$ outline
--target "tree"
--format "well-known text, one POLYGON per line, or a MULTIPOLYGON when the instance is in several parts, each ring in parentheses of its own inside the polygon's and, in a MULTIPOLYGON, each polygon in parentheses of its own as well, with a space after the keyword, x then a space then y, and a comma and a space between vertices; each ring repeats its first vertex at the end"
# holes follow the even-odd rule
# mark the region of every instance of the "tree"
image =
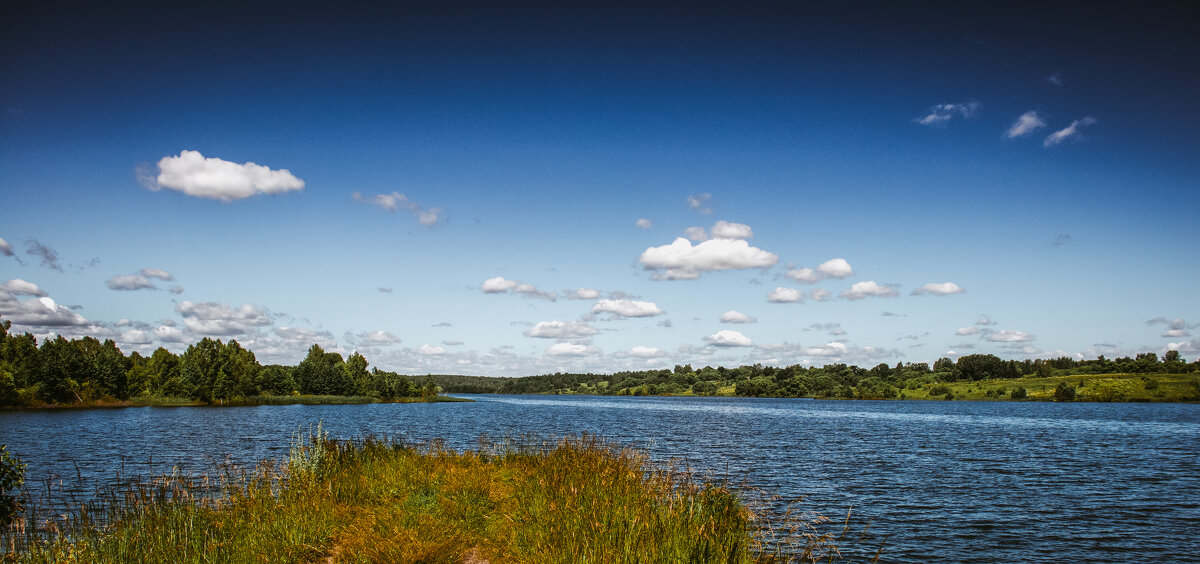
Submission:
POLYGON ((1007 371, 1005 363, 997 356, 989 354, 973 354, 960 357, 954 367, 953 380, 970 380, 974 381, 988 379, 1002 378, 1007 371))

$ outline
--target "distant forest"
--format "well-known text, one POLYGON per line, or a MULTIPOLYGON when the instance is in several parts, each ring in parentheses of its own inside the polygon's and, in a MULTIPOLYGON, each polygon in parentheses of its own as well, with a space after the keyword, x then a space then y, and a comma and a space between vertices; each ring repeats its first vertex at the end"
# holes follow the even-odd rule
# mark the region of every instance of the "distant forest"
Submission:
POLYGON ((436 386, 430 379, 424 387, 394 372, 368 369, 368 361, 357 352, 346 358, 313 344, 304 360, 295 366, 260 365, 253 353, 234 340, 227 342, 206 338, 190 346, 180 356, 160 347, 147 357, 135 352, 125 356, 111 339, 102 342, 92 337, 68 340, 60 336, 38 343, 32 334, 9 334, 10 322, 4 320, 0 325, 0 406, 24 406, 62 404, 84 404, 138 398, 179 398, 211 403, 267 395, 285 395, 362 396, 385 400, 436 394, 436 386))
MULTIPOLYGON (((1200 361, 1188 363, 1174 350, 1161 357, 1151 352, 1114 359, 1077 360, 1067 357, 1045 360, 1003 360, 991 354, 975 354, 928 363, 879 364, 869 369, 845 364, 775 367, 758 364, 734 368, 682 365, 667 369, 595 374, 560 373, 514 378, 444 375, 409 377, 369 367, 367 359, 356 351, 347 358, 312 344, 305 359, 295 366, 260 365, 254 354, 234 340, 224 342, 205 337, 178 355, 160 347, 147 357, 135 351, 127 356, 110 340, 100 341, 92 337, 68 340, 60 336, 39 343, 30 333, 9 334, 10 322, 0 322, 0 406, 83 404, 139 398, 180 398, 209 403, 281 395, 354 396, 384 401, 436 394, 439 390, 452 393, 643 395, 730 395, 754 397, 813 397, 879 399, 905 397, 905 390, 920 390, 926 397, 953 383, 1104 374, 1142 375, 1148 389, 1158 383, 1144 375, 1200 373, 1200 361)), ((1175 394, 1163 399, 1200 400, 1200 381, 1191 378, 1182 396, 1175 394)), ((1014 387, 1006 399, 1024 399, 1024 388, 1014 387)))

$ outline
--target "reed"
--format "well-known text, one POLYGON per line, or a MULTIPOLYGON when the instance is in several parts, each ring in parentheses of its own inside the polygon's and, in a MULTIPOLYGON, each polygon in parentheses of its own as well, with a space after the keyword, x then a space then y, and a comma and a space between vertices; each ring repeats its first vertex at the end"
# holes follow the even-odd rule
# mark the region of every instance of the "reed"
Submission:
POLYGON ((7 562, 580 562, 810 562, 838 560, 834 532, 823 532, 824 520, 808 515, 775 515, 744 501, 737 491, 725 485, 697 480, 690 472, 650 463, 642 452, 620 448, 591 436, 550 441, 520 440, 481 442, 478 450, 453 451, 436 441, 423 446, 369 437, 353 441, 330 441, 319 426, 297 436, 286 465, 262 464, 251 471, 227 471, 217 480, 168 477, 131 490, 110 493, 102 503, 86 505, 73 514, 26 530, 9 529, 7 562))

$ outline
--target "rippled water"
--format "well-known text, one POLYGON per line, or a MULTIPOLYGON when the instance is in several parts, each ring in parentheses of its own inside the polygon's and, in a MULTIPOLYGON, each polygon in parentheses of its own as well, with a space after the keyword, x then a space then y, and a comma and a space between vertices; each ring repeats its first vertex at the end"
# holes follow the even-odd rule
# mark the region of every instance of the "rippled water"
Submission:
POLYGON ((296 427, 321 420, 333 436, 346 439, 373 433, 419 441, 442 437, 454 448, 473 448, 481 434, 496 437, 530 434, 557 436, 587 432, 643 449, 659 460, 677 459, 700 471, 727 477, 787 498, 805 497, 805 507, 837 518, 853 505, 858 529, 868 521, 872 542, 858 545, 871 552, 885 535, 884 561, 933 562, 1055 562, 1198 561, 1200 551, 1200 405, 820 401, 729 398, 614 398, 531 396, 474 396, 476 403, 28 411, 0 413, 0 441, 28 462, 31 484, 60 479, 66 488, 77 487, 81 476, 87 492, 112 480, 122 468, 125 476, 151 476, 171 471, 210 472, 225 461, 248 466, 261 459, 285 457, 296 427))

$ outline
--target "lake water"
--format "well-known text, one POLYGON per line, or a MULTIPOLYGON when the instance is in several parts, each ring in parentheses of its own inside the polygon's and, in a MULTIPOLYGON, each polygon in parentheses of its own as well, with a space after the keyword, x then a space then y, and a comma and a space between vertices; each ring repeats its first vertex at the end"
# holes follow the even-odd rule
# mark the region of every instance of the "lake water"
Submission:
POLYGON ((885 535, 884 562, 1200 562, 1200 405, 967 402, 878 402, 727 398, 629 398, 569 396, 472 396, 476 403, 398 404, 208 408, 147 408, 0 412, 0 442, 29 463, 29 481, 34 485, 50 480, 88 492, 112 480, 122 468, 125 476, 210 472, 227 462, 248 466, 261 459, 286 457, 293 432, 320 420, 336 439, 380 434, 419 442, 440 437, 455 449, 474 448, 481 434, 495 438, 533 434, 552 437, 590 433, 649 452, 657 460, 679 460, 692 468, 789 498, 806 497, 803 506, 839 520, 852 505, 858 531, 869 521, 870 541, 846 543, 871 553, 885 535))

